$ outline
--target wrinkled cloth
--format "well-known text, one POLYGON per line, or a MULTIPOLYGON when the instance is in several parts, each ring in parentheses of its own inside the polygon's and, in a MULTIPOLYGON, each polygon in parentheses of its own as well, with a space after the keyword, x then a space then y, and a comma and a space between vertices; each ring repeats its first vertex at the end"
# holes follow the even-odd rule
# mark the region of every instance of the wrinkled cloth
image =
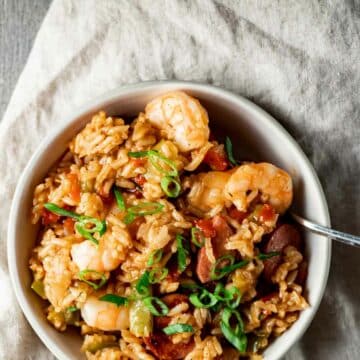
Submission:
MULTIPOLYGON (((1 205, 0 228, 1 237, 0 274, 0 359, 54 359, 30 328, 18 306, 10 284, 6 256, 6 233, 8 216, 12 197, 21 172, 41 140, 55 127, 66 120, 66 114, 87 101, 115 87, 146 80, 171 79, 191 80, 218 85, 249 98, 261 106, 281 122, 296 139, 311 160, 322 182, 330 208, 333 227, 360 235, 360 64, 360 2, 336 0, 330 2, 315 0, 216 1, 148 0, 129 1, 109 0, 54 0, 39 32, 28 60, 14 92, 0 127, 0 201, 1 205)), ((360 303, 359 299, 360 249, 334 244, 330 276, 325 296, 312 324, 302 339, 286 354, 286 359, 360 359, 360 303)))

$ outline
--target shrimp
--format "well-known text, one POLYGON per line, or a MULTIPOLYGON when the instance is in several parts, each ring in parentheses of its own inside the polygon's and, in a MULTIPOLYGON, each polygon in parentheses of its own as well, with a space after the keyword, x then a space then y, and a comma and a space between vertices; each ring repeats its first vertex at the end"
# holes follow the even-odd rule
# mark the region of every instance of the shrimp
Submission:
POLYGON ((91 269, 100 272, 111 271, 117 268, 125 258, 125 250, 131 246, 131 239, 129 233, 126 229, 117 228, 114 234, 110 231, 103 235, 99 241, 99 245, 97 246, 88 240, 86 240, 80 243, 72 245, 71 252, 72 261, 77 265, 80 270, 91 269))
POLYGON ((208 115, 206 111, 202 106, 198 100, 180 91, 176 91, 157 97, 148 104, 145 109, 145 115, 149 122, 162 131, 168 139, 173 141, 178 147, 181 152, 186 152, 201 148, 207 143, 209 138, 208 115))
POLYGON ((291 204, 293 195, 293 191, 292 180, 289 174, 283 170, 269 163, 254 163, 240 166, 233 172, 225 187, 225 197, 233 203, 239 211, 246 211, 253 198, 259 193, 264 197, 264 201, 268 202, 280 214, 284 213, 291 204))
POLYGON ((193 177, 194 181, 191 187, 191 189, 187 197, 189 204, 194 207, 204 212, 207 212, 216 207, 220 207, 222 208, 227 200, 224 194, 224 189, 229 180, 231 175, 229 172, 211 171, 212 172, 198 174, 193 177))
POLYGON ((130 325, 129 312, 129 306, 118 306, 115 304, 108 302, 99 300, 96 296, 90 296, 85 302, 81 308, 81 314, 86 324, 92 327, 105 331, 114 331, 128 329, 130 325))

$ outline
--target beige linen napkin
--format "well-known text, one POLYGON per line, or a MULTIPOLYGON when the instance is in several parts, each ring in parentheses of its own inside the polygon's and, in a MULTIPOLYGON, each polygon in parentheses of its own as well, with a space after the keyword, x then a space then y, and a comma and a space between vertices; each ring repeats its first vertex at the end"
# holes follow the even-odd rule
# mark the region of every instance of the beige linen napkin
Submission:
MULTIPOLYGON (((340 0, 329 2, 313 0, 296 1, 283 0, 275 1, 155 0, 129 1, 103 0, 55 0, 50 9, 38 34, 28 61, 20 78, 0 127, 0 205, 0 228, 1 240, 0 267, 0 359, 52 359, 53 357, 40 342, 27 323, 19 308, 11 288, 6 259, 6 229, 11 199, 20 173, 39 143, 50 130, 67 119, 66 114, 85 102, 114 87, 145 80, 172 79, 192 80, 216 84, 248 97, 269 111, 284 124, 297 139, 312 161, 322 179, 332 212, 333 223, 343 230, 359 232, 360 199, 359 172, 360 134, 359 3, 340 0)), ((290 351, 286 359, 360 359, 359 340, 359 313, 358 286, 360 276, 359 253, 340 245, 335 247, 332 272, 325 298, 313 323, 301 342, 290 351)))

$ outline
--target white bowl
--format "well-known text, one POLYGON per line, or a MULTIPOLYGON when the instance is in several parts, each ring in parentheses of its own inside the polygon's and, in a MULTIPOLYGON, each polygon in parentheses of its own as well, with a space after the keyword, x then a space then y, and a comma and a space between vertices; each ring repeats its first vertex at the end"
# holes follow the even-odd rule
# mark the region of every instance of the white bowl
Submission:
MULTIPOLYGON (((50 326, 42 312, 42 303, 30 288, 31 274, 28 268, 29 255, 35 243, 37 228, 30 223, 30 213, 34 188, 43 178, 54 163, 58 160, 65 150, 69 141, 90 119, 92 114, 101 109, 112 115, 134 115, 143 110, 146 103, 157 95, 175 90, 183 90, 199 99, 209 113, 210 125, 218 127, 220 131, 230 135, 239 154, 244 158, 269 161, 287 170, 293 177, 295 188, 295 206, 299 213, 320 224, 330 226, 330 220, 327 205, 320 182, 311 164, 295 141, 278 122, 260 108, 248 100, 223 89, 207 85, 187 82, 169 81, 167 82, 147 82, 116 89, 93 101, 68 117, 40 146, 29 162, 22 175, 15 193, 10 214, 8 233, 8 260, 11 277, 16 296, 27 319, 39 337, 54 355, 60 359, 84 359, 84 355, 80 353, 81 339, 77 333, 73 332, 60 333, 50 326)), ((297 322, 267 348, 264 354, 265 359, 270 360, 280 359, 302 335, 308 327, 318 308, 327 282, 331 253, 331 243, 329 239, 306 232, 306 251, 309 263, 309 272, 306 284, 307 298, 311 306, 301 313, 297 322)))

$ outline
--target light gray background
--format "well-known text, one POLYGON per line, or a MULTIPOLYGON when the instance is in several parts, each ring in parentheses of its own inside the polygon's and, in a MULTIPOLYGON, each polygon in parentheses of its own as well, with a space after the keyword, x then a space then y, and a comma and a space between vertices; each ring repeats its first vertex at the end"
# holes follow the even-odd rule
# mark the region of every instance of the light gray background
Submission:
POLYGON ((34 39, 44 17, 52 0, 0 0, 0 119, 2 118, 14 87, 21 71, 26 61, 34 39))
MULTIPOLYGON (((301 0, 290 1, 264 1, 264 7, 254 6, 255 13, 253 19, 251 7, 255 2, 241 1, 245 15, 213 1, 227 25, 224 30, 236 32, 237 38, 247 32, 260 43, 254 55, 242 42, 236 43, 240 53, 248 54, 248 58, 242 57, 238 64, 248 72, 256 55, 261 56, 264 77, 253 77, 254 83, 240 83, 244 79, 240 73, 239 79, 226 77, 226 69, 220 67, 209 70, 208 79, 203 77, 196 80, 213 82, 243 94, 262 106, 283 124, 298 141, 314 165, 322 182, 329 204, 333 226, 340 230, 360 234, 360 78, 360 0, 319 1, 301 0), (269 80, 268 74, 273 75, 267 65, 277 66, 279 73, 269 80), (276 92, 283 86, 289 90, 284 93, 276 92)), ((360 353, 360 280, 360 250, 334 243, 330 277, 326 293, 319 310, 311 326, 302 339, 286 357, 287 360, 304 359, 360 359, 360 353)), ((25 62, 34 38, 49 5, 50 0, 0 0, 0 118, 4 112, 13 88, 25 62)), ((173 71, 173 59, 163 59, 165 77, 190 79, 191 73, 173 71)), ((151 70, 142 69, 133 81, 152 79, 151 70)))

